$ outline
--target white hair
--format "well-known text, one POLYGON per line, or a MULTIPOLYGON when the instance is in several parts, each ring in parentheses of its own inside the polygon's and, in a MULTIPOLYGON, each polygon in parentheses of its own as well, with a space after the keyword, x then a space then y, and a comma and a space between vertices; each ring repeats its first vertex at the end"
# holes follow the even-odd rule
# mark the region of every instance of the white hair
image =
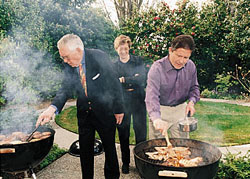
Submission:
POLYGON ((70 50, 72 51, 78 48, 81 48, 79 49, 83 50, 84 46, 82 41, 79 36, 78 36, 74 34, 67 34, 63 36, 57 43, 57 47, 59 50, 62 45, 66 45, 69 49, 70 50))

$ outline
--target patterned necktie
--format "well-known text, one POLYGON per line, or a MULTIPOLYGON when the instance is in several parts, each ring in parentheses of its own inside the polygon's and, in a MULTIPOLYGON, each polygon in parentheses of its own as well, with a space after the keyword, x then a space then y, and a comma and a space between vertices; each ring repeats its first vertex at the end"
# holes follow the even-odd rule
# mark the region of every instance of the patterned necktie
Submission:
POLYGON ((79 71, 81 79, 81 83, 85 91, 86 97, 87 95, 87 90, 86 77, 81 63, 79 66, 79 71))

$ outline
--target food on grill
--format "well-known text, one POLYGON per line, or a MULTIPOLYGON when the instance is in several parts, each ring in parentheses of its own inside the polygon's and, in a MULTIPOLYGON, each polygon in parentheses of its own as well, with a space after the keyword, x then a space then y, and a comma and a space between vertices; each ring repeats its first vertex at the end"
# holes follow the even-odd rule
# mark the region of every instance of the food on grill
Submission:
POLYGON ((199 166, 197 165, 203 161, 202 157, 196 157, 194 158, 189 160, 187 159, 183 159, 179 160, 180 167, 181 166, 190 167, 195 166, 199 166))
POLYGON ((42 136, 41 132, 36 131, 36 133, 35 131, 32 137, 33 138, 38 139, 42 137, 42 136))
POLYGON ((153 148, 157 151, 151 152, 145 152, 149 159, 163 161, 162 165, 168 166, 181 167, 187 167, 198 166, 203 160, 203 158, 201 157, 190 158, 191 154, 191 152, 188 147, 155 147, 153 148))
MULTIPOLYGON (((30 135, 22 132, 14 132, 8 135, 1 135, 0 133, 0 145, 4 145, 11 144, 15 145, 16 144, 20 144, 27 143, 26 140, 28 137, 30 135)), ((32 136, 32 140, 29 142, 34 142, 47 138, 51 135, 51 132, 42 132, 36 131, 32 136)))
POLYGON ((41 139, 32 138, 30 141, 31 142, 35 142, 41 140, 41 139))
POLYGON ((42 135, 45 136, 50 136, 51 134, 51 132, 47 131, 49 132, 42 132, 42 135))
POLYGON ((14 145, 17 144, 21 144, 26 142, 22 142, 21 140, 15 140, 13 141, 12 141, 9 143, 14 145))
POLYGON ((43 136, 38 139, 42 140, 40 139, 45 139, 49 137, 51 135, 41 135, 43 136))

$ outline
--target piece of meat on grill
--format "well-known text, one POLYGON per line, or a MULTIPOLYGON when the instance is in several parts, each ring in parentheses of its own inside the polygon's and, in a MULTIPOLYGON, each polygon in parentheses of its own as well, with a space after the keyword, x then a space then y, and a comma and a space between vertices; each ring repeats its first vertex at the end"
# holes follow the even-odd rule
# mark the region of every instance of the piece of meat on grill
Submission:
POLYGON ((40 140, 48 138, 50 135, 43 135, 38 139, 42 139, 40 140))
POLYGON ((167 154, 171 149, 172 151, 172 147, 154 147, 156 151, 160 154, 164 154, 162 155, 167 154))
POLYGON ((158 153, 159 152, 147 152, 144 154, 148 155, 148 158, 155 160, 159 160, 158 153))
POLYGON ((179 160, 176 158, 170 158, 165 162, 161 164, 167 166, 179 167, 180 165, 179 164, 179 160))
POLYGON ((32 138, 39 139, 43 136, 42 135, 41 132, 36 131, 36 133, 35 131, 32 137, 32 138))
POLYGON ((35 142, 41 140, 39 139, 34 138, 29 141, 31 142, 35 142))
POLYGON ((202 157, 196 157, 194 158, 189 160, 187 159, 183 159, 179 160, 179 162, 180 166, 187 167, 199 166, 198 165, 199 163, 203 161, 202 157))
POLYGON ((45 132, 40 133, 44 136, 50 136, 51 134, 52 133, 48 131, 46 132, 45 132))

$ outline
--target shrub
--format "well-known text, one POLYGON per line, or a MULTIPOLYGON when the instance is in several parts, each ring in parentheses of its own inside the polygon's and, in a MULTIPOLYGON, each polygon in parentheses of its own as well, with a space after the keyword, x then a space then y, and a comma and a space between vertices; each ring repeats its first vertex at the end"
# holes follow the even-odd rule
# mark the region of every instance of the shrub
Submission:
POLYGON ((217 96, 214 90, 212 91, 211 91, 206 88, 207 89, 204 89, 201 93, 201 97, 208 98, 215 98, 216 100, 217 96))
POLYGON ((57 159, 59 158, 66 153, 66 150, 59 148, 57 144, 54 144, 51 149, 49 153, 44 160, 40 163, 39 168, 40 170, 44 168, 53 162, 57 159))
POLYGON ((240 154, 234 154, 228 153, 230 154, 226 155, 222 162, 220 160, 219 168, 217 173, 215 179, 245 179, 250 177, 250 149, 245 156, 239 157, 238 155, 240 154))

